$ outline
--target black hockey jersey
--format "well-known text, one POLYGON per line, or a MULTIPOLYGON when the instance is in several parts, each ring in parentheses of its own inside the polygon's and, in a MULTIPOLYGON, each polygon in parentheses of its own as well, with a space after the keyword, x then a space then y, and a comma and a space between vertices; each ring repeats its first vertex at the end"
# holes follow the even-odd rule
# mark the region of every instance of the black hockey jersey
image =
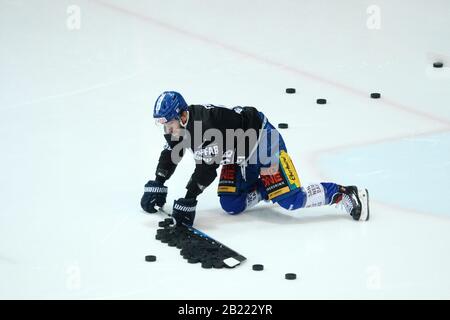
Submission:
POLYGON ((188 107, 189 117, 185 129, 185 134, 181 140, 173 141, 170 134, 164 135, 167 141, 160 156, 156 172, 157 179, 164 181, 170 178, 174 172, 179 161, 187 149, 192 150, 196 163, 196 167, 186 187, 190 194, 198 195, 215 180, 217 173, 217 168, 222 164, 245 162, 256 147, 262 123, 260 114, 255 107, 235 107, 231 109, 222 106, 206 105, 191 105, 188 107), (247 137, 239 133, 252 131, 256 133, 256 139, 247 137))

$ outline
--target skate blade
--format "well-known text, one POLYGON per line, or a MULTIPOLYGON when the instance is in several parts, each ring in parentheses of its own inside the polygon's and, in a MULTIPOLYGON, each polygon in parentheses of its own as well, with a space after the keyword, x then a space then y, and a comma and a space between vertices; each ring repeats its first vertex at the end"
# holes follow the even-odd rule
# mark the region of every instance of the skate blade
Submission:
POLYGON ((365 221, 369 220, 370 215, 369 208, 369 193, 367 189, 362 189, 364 190, 358 190, 358 196, 361 202, 361 212, 360 219, 358 220, 365 221))

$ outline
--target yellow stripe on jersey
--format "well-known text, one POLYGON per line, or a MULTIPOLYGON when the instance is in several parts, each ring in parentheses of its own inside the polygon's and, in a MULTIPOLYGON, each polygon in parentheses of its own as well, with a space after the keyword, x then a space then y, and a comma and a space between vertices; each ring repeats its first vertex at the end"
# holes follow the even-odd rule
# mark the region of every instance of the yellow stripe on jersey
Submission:
POLYGON ((276 197, 284 194, 290 192, 290 188, 287 186, 268 194, 269 201, 276 197))
POLYGON ((218 186, 218 192, 221 193, 221 192, 226 193, 232 193, 236 192, 236 187, 232 186, 218 186))
POLYGON ((283 150, 281 150, 280 155, 280 161, 285 175, 289 181, 290 185, 294 185, 297 187, 295 188, 300 188, 301 185, 300 180, 297 173, 292 161, 289 155, 283 150))

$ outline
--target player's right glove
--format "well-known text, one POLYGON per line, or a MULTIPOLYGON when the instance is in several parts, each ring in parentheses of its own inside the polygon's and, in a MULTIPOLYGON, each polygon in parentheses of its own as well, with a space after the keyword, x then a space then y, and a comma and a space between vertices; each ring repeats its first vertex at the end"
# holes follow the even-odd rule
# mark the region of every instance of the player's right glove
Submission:
POLYGON ((182 225, 187 226, 192 226, 195 218, 195 214, 197 202, 197 200, 193 199, 180 198, 180 199, 174 201, 174 204, 172 214, 172 218, 175 219, 177 227, 182 225))
POLYGON ((154 206, 162 207, 166 203, 166 199, 168 190, 168 188, 164 186, 161 182, 157 181, 149 180, 145 185, 144 193, 141 199, 141 206, 143 210, 149 213, 156 213, 157 211, 154 206))

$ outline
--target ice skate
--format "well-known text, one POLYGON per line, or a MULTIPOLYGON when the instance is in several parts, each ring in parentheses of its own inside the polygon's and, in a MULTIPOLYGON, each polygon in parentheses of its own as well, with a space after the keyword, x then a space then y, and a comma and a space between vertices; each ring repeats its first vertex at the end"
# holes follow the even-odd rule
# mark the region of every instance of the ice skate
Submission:
POLYGON ((336 204, 336 208, 337 207, 343 208, 346 212, 350 214, 354 220, 359 221, 365 221, 369 220, 369 194, 367 189, 359 188, 359 189, 355 186, 347 186, 345 187, 340 187, 340 191, 334 195, 331 204, 336 204))

